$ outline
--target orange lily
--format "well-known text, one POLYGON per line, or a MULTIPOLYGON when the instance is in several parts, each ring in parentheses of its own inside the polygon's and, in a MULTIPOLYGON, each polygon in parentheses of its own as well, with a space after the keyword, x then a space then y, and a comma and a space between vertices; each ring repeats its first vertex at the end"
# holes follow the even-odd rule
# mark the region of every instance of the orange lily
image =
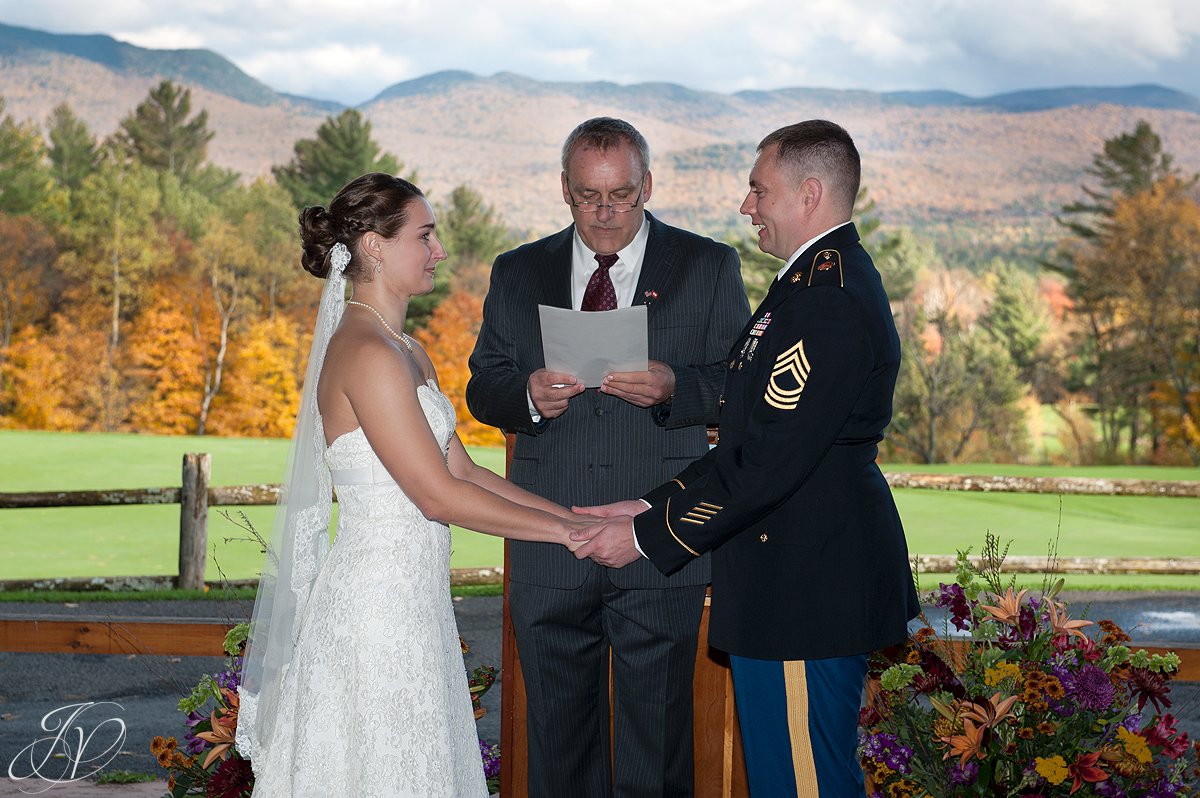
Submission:
POLYGON ((1073 794, 1082 787, 1085 782, 1094 783, 1106 780, 1109 776, 1105 771, 1095 765, 1101 755, 1099 752, 1079 756, 1076 761, 1068 767, 1068 773, 1075 778, 1069 794, 1073 794))
POLYGON ((1021 601, 1028 591, 1024 589, 1014 595, 1013 588, 1009 587, 1006 592, 1005 596, 999 599, 998 606, 979 605, 981 609, 989 613, 995 620, 1014 627, 1019 625, 1021 601))
POLYGON ((1073 635, 1085 640, 1088 638, 1079 629, 1094 625, 1092 621, 1082 620, 1071 620, 1066 613, 1065 607, 1052 600, 1047 602, 1049 619, 1054 635, 1073 635))
POLYGON ((945 743, 950 747, 942 759, 948 759, 952 756, 959 756, 961 765, 965 765, 971 758, 976 757, 980 759, 984 758, 983 745, 988 730, 987 726, 977 726, 969 719, 963 718, 963 734, 939 738, 941 742, 945 743))
POLYGON ((218 713, 223 711, 219 708, 214 710, 210 718, 211 731, 198 733, 195 736, 213 745, 201 767, 207 768, 216 758, 225 759, 235 744, 235 739, 240 701, 236 692, 223 688, 221 692, 227 706, 220 718, 218 713))
POLYGON ((969 703, 963 713, 963 718, 975 720, 981 724, 983 728, 993 728, 1011 714, 1011 709, 1018 699, 1014 696, 1001 700, 1001 694, 997 692, 989 699, 975 699, 969 703))

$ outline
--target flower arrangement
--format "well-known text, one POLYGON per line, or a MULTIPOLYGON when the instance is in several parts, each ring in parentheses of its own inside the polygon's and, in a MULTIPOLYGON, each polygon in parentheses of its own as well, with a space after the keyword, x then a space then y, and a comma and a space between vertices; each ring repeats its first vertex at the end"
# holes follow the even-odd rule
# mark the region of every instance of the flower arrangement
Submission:
POLYGON ((860 754, 872 798, 986 796, 998 798, 1076 796, 1083 798, 1161 798, 1198 795, 1200 743, 1191 744, 1170 713, 1170 681, 1180 665, 1177 655, 1130 650, 1128 636, 1113 621, 1071 620, 1063 603, 1055 599, 1064 582, 1045 585, 1040 598, 1015 588, 1015 576, 1005 587, 999 573, 1005 554, 988 534, 980 566, 971 565, 967 552, 959 552, 955 584, 943 584, 929 599, 948 614, 941 637, 922 614, 923 625, 903 644, 873 656, 869 698, 860 715, 860 754), (948 639, 951 625, 968 639, 957 642, 948 639))
POLYGON ((229 658, 227 668, 220 673, 204 676, 190 694, 179 701, 179 709, 187 715, 185 723, 187 730, 181 750, 175 737, 154 736, 150 746, 160 765, 169 772, 168 789, 171 798, 181 798, 188 795, 204 795, 210 798, 249 798, 253 788, 253 774, 249 760, 242 757, 235 744, 239 700, 237 690, 241 677, 242 653, 249 630, 249 624, 241 623, 232 628, 225 638, 224 649, 229 658))
MULTIPOLYGON (((226 669, 218 673, 204 676, 189 695, 179 701, 179 711, 186 713, 184 741, 182 749, 176 737, 155 736, 149 747, 160 765, 169 772, 168 787, 170 798, 182 798, 189 795, 203 795, 209 798, 250 798, 253 789, 254 777, 250 760, 243 757, 237 748, 235 739, 239 705, 238 688, 241 679, 242 653, 250 630, 246 622, 232 628, 225 638, 224 649, 229 658, 226 669)), ((496 668, 484 665, 474 669, 467 679, 476 721, 486 713, 479 700, 495 684, 496 668)), ((489 791, 494 793, 498 790, 500 770, 500 748, 480 740, 480 752, 489 791)), ((470 649, 460 638, 463 654, 470 649)))

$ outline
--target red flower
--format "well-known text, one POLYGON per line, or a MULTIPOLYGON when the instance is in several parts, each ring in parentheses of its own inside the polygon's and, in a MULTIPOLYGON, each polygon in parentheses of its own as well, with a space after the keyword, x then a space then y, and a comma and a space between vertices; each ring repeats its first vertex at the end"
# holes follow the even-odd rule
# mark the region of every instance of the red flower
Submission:
POLYGON ((1178 758, 1188 751, 1188 733, 1180 733, 1176 727, 1176 719, 1169 713, 1158 717, 1157 722, 1149 729, 1144 732, 1144 736, 1149 744, 1162 747, 1164 753, 1173 760, 1178 758))
POLYGON ((207 798, 250 798, 253 786, 253 772, 249 762, 237 756, 233 756, 221 763, 214 772, 207 786, 206 794, 207 798))
POLYGON ((1153 704, 1156 710, 1160 712, 1165 708, 1171 706, 1172 702, 1167 696, 1170 690, 1168 677, 1161 673, 1156 673, 1144 668, 1131 668, 1129 675, 1128 683, 1133 694, 1137 696, 1139 712, 1143 711, 1145 705, 1148 701, 1153 704))
POLYGON ((1068 767, 1068 772, 1074 779, 1070 794, 1073 794, 1083 786, 1085 782, 1094 783, 1106 780, 1109 775, 1095 764, 1100 757, 1100 752, 1078 756, 1075 762, 1068 767))

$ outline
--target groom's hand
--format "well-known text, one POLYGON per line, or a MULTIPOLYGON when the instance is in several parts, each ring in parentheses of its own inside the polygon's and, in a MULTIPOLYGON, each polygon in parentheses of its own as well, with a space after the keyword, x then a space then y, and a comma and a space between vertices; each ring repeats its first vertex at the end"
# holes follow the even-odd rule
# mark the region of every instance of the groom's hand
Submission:
POLYGON ((566 411, 571 398, 583 392, 587 388, 574 376, 564 372, 550 372, 543 368, 531 373, 527 383, 529 397, 540 415, 545 419, 557 418, 566 411))
POLYGON ((589 557, 598 564, 614 568, 620 568, 633 562, 641 557, 634 544, 633 525, 633 518, 626 515, 619 515, 585 529, 571 533, 570 537, 574 540, 587 540, 585 544, 573 552, 578 559, 589 557))
POLYGON ((571 506, 574 513, 609 518, 622 515, 635 516, 648 509, 648 505, 639 499, 614 502, 604 505, 582 507, 578 506, 571 506))

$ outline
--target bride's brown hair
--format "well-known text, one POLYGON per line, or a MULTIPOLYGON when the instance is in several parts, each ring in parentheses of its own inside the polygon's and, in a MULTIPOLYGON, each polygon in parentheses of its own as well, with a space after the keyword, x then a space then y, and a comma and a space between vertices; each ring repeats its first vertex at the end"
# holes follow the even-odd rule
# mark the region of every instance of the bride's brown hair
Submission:
POLYGON ((304 208, 299 217, 302 248, 302 266, 317 277, 325 278, 330 271, 329 251, 340 241, 349 249, 351 259, 345 270, 346 278, 352 281, 366 273, 356 248, 359 240, 366 232, 374 232, 386 239, 392 238, 400 231, 407 219, 407 208, 414 199, 425 196, 419 188, 407 180, 375 171, 363 175, 347 183, 326 207, 317 205, 304 208))

